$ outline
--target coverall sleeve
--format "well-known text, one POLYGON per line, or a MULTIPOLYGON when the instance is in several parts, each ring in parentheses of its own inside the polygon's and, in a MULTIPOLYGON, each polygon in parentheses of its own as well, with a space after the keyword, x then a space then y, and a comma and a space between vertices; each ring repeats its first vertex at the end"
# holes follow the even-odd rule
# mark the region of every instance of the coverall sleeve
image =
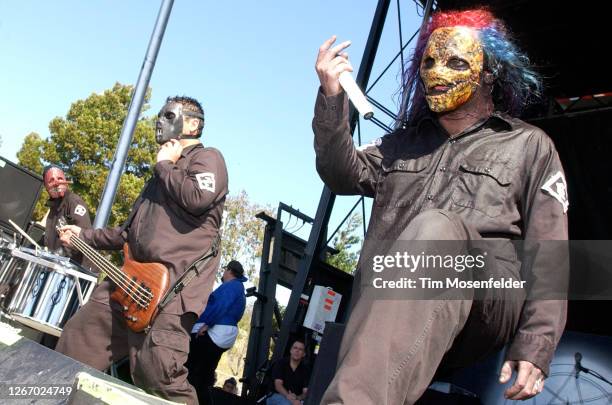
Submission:
POLYGON ((319 88, 315 108, 315 113, 312 125, 315 136, 314 143, 316 158, 316 168, 323 182, 335 193, 341 195, 363 195, 374 198, 382 157, 377 147, 373 144, 357 150, 351 137, 348 116, 349 107, 347 95, 343 91, 337 95, 326 97, 319 88))
POLYGON ((201 215, 212 206, 222 200, 228 192, 228 177, 225 162, 220 152, 212 148, 207 148, 195 151, 196 155, 191 160, 187 169, 185 170, 168 160, 159 162, 155 166, 155 173, 158 177, 162 186, 171 199, 192 215, 201 215))
POLYGON ((69 205, 69 214, 72 219, 73 224, 83 229, 87 229, 92 227, 90 215, 90 211, 86 203, 82 199, 82 198, 75 194, 72 194, 72 198, 69 205))
POLYGON ((567 217, 566 213, 569 205, 566 181, 559 157, 551 140, 542 130, 535 130, 526 148, 528 154, 525 177, 526 181, 521 204, 525 233, 524 241, 522 275, 530 288, 522 310, 517 331, 506 355, 507 360, 524 360, 533 363, 547 375, 554 352, 564 329, 567 313, 567 303, 566 296, 569 277, 569 257, 567 217))
POLYGON ((99 250, 121 250, 126 240, 125 232, 122 231, 121 227, 113 227, 115 228, 87 229, 83 229, 81 232, 79 237, 91 246, 99 250))

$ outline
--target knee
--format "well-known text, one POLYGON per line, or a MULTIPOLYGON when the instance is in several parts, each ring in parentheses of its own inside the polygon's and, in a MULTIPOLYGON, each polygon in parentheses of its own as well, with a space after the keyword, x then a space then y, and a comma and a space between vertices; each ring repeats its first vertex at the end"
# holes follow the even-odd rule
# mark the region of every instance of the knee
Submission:
POLYGON ((411 221, 406 229, 402 234, 400 239, 413 240, 462 240, 468 237, 458 224, 462 220, 454 214, 448 211, 437 209, 432 209, 421 212, 411 221))

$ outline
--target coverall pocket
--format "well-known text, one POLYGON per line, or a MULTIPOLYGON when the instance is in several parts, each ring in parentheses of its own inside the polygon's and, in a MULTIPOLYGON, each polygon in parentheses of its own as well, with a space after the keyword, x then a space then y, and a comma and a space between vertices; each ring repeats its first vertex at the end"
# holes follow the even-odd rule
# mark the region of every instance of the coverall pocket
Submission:
POLYGON ((411 205, 422 192, 424 179, 424 172, 431 160, 431 156, 430 155, 412 159, 397 159, 388 164, 383 161, 382 166, 381 177, 378 184, 374 203, 379 206, 400 207, 411 205))
POLYGON ((506 205, 513 205, 508 200, 509 189, 512 182, 512 176, 513 172, 510 161, 503 162, 492 159, 485 159, 469 156, 460 163, 459 172, 456 177, 453 192, 451 197, 454 205, 479 211, 489 217, 495 218, 502 214, 506 205))
POLYGON ((147 374, 151 374, 158 377, 164 385, 170 385, 177 379, 183 370, 183 365, 186 361, 189 350, 189 337, 183 334, 171 331, 161 330, 150 330, 150 343, 149 347, 141 349, 140 367, 146 370, 147 374))

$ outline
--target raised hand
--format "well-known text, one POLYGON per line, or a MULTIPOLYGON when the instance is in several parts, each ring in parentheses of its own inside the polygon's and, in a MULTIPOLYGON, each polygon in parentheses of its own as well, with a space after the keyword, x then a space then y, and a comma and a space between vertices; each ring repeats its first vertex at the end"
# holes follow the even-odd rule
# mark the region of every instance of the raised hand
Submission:
POLYGON ((171 140, 163 144, 160 149, 157 155, 157 162, 168 160, 172 161, 172 163, 176 163, 180 157, 182 152, 183 148, 179 140, 175 139, 171 139, 171 140))
POLYGON ((320 81, 323 93, 327 96, 331 96, 340 93, 341 87, 338 78, 342 72, 347 71, 352 73, 353 69, 348 59, 348 54, 342 51, 351 45, 351 41, 346 41, 332 47, 337 37, 334 35, 323 43, 320 47, 315 67, 320 81))

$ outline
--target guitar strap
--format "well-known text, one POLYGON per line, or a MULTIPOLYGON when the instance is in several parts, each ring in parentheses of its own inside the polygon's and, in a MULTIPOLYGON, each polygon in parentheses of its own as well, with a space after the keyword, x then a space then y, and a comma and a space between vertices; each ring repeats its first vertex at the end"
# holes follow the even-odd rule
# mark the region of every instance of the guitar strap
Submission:
POLYGON ((219 232, 213 241, 209 250, 203 255, 191 264, 177 280, 174 285, 165 295, 158 306, 160 313, 163 308, 187 286, 194 278, 198 276, 212 258, 218 256, 221 240, 219 232))

